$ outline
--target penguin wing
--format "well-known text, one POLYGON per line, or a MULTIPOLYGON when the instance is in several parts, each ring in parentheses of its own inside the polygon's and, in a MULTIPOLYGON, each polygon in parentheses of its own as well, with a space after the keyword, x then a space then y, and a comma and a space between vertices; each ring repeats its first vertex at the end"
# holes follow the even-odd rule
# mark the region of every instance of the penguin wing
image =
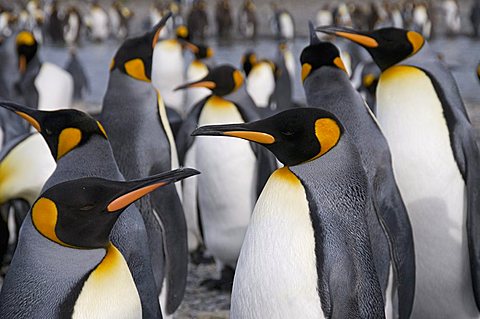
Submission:
POLYGON ((178 133, 176 137, 176 145, 178 154, 179 162, 184 163, 186 153, 193 143, 194 139, 190 134, 197 128, 200 114, 207 100, 212 95, 210 95, 198 102, 192 109, 180 127, 178 133))
POLYGON ((480 310, 480 166, 480 153, 474 137, 474 133, 473 128, 469 125, 457 125, 452 134, 452 146, 457 164, 466 184, 467 198, 467 218, 466 225, 470 264, 474 294, 477 306, 480 310))
POLYGON ((397 282, 399 318, 408 318, 412 311, 415 288, 415 260, 412 228, 410 222, 407 211, 396 183, 391 166, 391 159, 390 158, 382 162, 390 164, 382 166, 378 169, 373 184, 374 193, 373 195, 375 208, 377 215, 391 246, 391 258, 394 271, 396 275, 397 282))

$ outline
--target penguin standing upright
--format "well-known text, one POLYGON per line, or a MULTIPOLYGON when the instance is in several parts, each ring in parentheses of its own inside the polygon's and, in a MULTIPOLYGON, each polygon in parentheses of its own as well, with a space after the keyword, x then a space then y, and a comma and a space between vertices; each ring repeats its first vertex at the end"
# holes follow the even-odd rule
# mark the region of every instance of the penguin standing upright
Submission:
POLYGON ((382 71, 377 88, 377 116, 392 153, 395 176, 409 215, 413 229, 416 263, 416 287, 412 318, 478 318, 480 299, 479 214, 480 171, 478 167, 480 159, 474 132, 454 79, 419 33, 400 29, 388 28, 365 32, 342 28, 322 27, 317 30, 350 39, 366 48, 382 71))
POLYGON ((310 45, 303 49, 300 58, 302 66, 302 78, 308 106, 315 107, 334 113, 349 132, 352 142, 356 145, 369 182, 370 193, 374 204, 374 209, 370 211, 367 219, 372 241, 373 253, 375 260, 377 272, 384 297, 388 302, 392 300, 392 296, 386 295, 390 262, 395 272, 396 285, 398 292, 398 308, 399 314, 390 314, 394 317, 408 318, 411 312, 415 287, 415 261, 412 231, 407 211, 397 186, 393 172, 390 150, 388 144, 373 115, 358 92, 353 88, 340 56, 339 50, 332 44, 328 42, 320 42, 316 35, 312 24, 310 24, 310 45))
POLYGON ((243 4, 242 8, 239 13, 238 20, 238 28, 239 34, 248 39, 255 39, 257 34, 257 24, 258 24, 257 20, 256 7, 253 0, 245 0, 243 4))
MULTIPOLYGON (((152 52, 158 39, 159 33, 170 15, 166 14, 151 31, 142 36, 127 39, 118 50, 111 64, 109 83, 103 101, 103 108, 100 118, 108 134, 115 158, 122 173, 127 179, 131 179, 168 170, 178 166, 175 143, 171 129, 167 119, 165 106, 159 93, 156 93, 151 83, 152 73, 152 52)), ((140 201, 137 205, 145 221, 156 283, 166 298, 166 304, 162 304, 162 310, 169 314, 173 313, 178 307, 183 297, 186 281, 188 258, 185 218, 178 193, 174 185, 165 187, 161 192, 154 192, 149 196, 140 201)))
POLYGON ((81 100, 86 93, 90 90, 90 86, 84 68, 78 59, 76 49, 72 48, 70 51, 70 57, 66 65, 65 70, 69 72, 72 76, 74 83, 74 87, 73 98, 76 100, 81 100))
POLYGON ((272 28, 274 34, 277 39, 286 40, 293 40, 295 36, 295 26, 293 16, 286 9, 282 9, 278 7, 275 3, 271 3, 271 8, 273 12, 273 17, 271 22, 272 28))
POLYGON ((143 314, 139 294, 124 256, 110 240, 110 233, 121 213, 133 202, 160 187, 198 173, 190 169, 180 169, 132 181, 115 181, 91 177, 66 181, 46 189, 36 201, 24 224, 29 226, 32 231, 27 234, 22 232, 15 254, 0 293, 0 317, 5 318, 19 317, 24 318, 142 318, 143 314))
POLYGON ((220 280, 209 280, 204 283, 211 288, 222 289, 229 289, 240 249, 256 198, 258 186, 263 187, 264 179, 263 173, 269 174, 271 166, 262 167, 261 152, 256 153, 250 144, 244 141, 237 143, 221 143, 224 141, 213 141, 209 138, 185 139, 197 125, 229 123, 234 122, 241 123, 258 117, 254 105, 239 101, 234 102, 229 96, 239 90, 243 85, 243 77, 239 71, 229 65, 222 65, 211 70, 207 76, 198 81, 184 85, 180 88, 204 87, 211 90, 212 94, 196 105, 181 127, 178 141, 184 165, 191 165, 206 173, 192 185, 184 185, 184 202, 189 230, 189 241, 201 240, 198 228, 198 214, 200 214, 205 246, 215 259, 218 269, 223 270, 220 280))
POLYGON ((247 91, 254 101, 257 107, 261 108, 266 109, 270 108, 270 101, 271 97, 274 92, 275 88, 275 65, 272 61, 265 59, 256 62, 253 66, 248 74, 246 81, 246 87, 247 91))
MULTIPOLYGON (((20 105, 4 102, 0 106, 7 108, 26 119, 42 134, 50 149, 51 156, 57 161, 56 169, 45 184, 44 190, 59 183, 73 179, 87 177, 99 177, 123 181, 124 179, 114 159, 113 153, 102 125, 90 116, 77 110, 61 110, 48 112, 35 110, 20 105)), ((118 220, 112 232, 111 239, 124 256, 131 271, 140 296, 144 316, 148 318, 156 318, 160 316, 160 308, 158 300, 158 289, 154 280, 145 224, 140 213, 135 206, 131 206, 118 220)), ((23 234, 33 231, 28 225, 22 228, 23 234)))
POLYGON ((90 37, 93 41, 100 42, 105 41, 108 37, 109 33, 108 24, 108 16, 106 12, 100 5, 98 1, 94 1, 91 5, 88 15, 86 17, 86 24, 88 28, 90 37))
POLYGON ((65 27, 63 30, 63 37, 68 45, 76 45, 79 41, 83 26, 82 18, 79 11, 77 7, 71 6, 67 11, 65 18, 65 27))
POLYGON ((54 64, 46 62, 41 62, 37 54, 38 44, 33 34, 27 31, 20 31, 16 37, 16 48, 18 59, 18 66, 21 76, 16 85, 16 89, 24 100, 25 104, 43 110, 61 107, 67 108, 71 108, 73 93, 73 80, 71 75, 61 68, 54 64))
POLYGON ((250 123, 204 126, 193 132, 194 136, 205 135, 237 137, 260 144, 272 152, 285 166, 272 173, 256 204, 245 238, 237 265, 233 288, 230 315, 232 319, 279 318, 385 318, 382 294, 375 268, 367 221, 368 214, 373 208, 366 175, 355 144, 339 122, 332 114, 320 109, 300 108, 285 111, 266 119, 250 123))

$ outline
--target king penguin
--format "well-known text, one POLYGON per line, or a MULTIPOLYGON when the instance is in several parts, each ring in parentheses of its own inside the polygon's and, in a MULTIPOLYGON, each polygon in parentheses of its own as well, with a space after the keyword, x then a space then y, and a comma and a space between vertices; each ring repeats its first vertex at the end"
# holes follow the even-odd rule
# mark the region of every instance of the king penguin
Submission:
MULTIPOLYGON (((88 115, 77 110, 39 111, 16 104, 3 101, 0 105, 7 108, 24 118, 41 133, 49 148, 50 157, 58 161, 55 170, 45 183, 44 189, 68 180, 86 177, 98 177, 121 181, 125 180, 117 167, 106 133, 101 124, 88 115)), ((133 204, 120 216, 113 229, 111 239, 124 256, 131 271, 139 293, 145 318, 156 318, 160 316, 160 308, 158 300, 158 289, 155 285, 146 230, 141 214, 133 204)), ((25 233, 33 230, 26 225, 21 232, 25 233)))
MULTIPOLYGON (((179 166, 175 143, 166 114, 165 106, 159 93, 155 91, 151 83, 152 65, 152 53, 158 38, 159 33, 170 15, 165 15, 159 23, 149 32, 142 36, 126 40, 118 50, 111 64, 109 83, 104 97, 101 120, 108 134, 115 158, 122 173, 128 180, 172 169, 179 166)), ((185 290, 188 260, 186 224, 179 194, 173 184, 140 200, 137 205, 145 221, 157 288, 162 288, 162 310, 167 314, 173 313, 179 306, 185 290)))
POLYGON ((73 95, 73 78, 69 73, 56 65, 48 62, 41 62, 38 56, 37 51, 39 46, 33 34, 28 31, 20 31, 16 37, 16 48, 18 59, 18 67, 21 75, 19 81, 16 85, 18 92, 23 99, 25 104, 43 110, 51 109, 60 106, 67 108, 71 107, 73 95))
POLYGON ((242 123, 258 116, 253 105, 231 100, 228 96, 243 88, 243 77, 240 71, 229 65, 219 65, 201 80, 183 85, 181 89, 197 87, 209 88, 213 93, 197 104, 184 122, 180 130, 179 141, 184 160, 184 165, 191 165, 206 173, 201 178, 197 178, 192 184, 184 183, 184 204, 189 232, 189 242, 190 246, 201 241, 198 223, 201 222, 205 247, 213 256, 223 276, 218 280, 209 280, 205 282, 208 287, 218 289, 229 289, 239 252, 257 195, 257 188, 262 188, 266 178, 261 173, 272 171, 271 163, 262 160, 263 156, 247 142, 241 141, 232 144, 203 137, 192 139, 184 139, 185 135, 190 133, 199 125, 229 123, 233 122, 242 123))
POLYGON ((413 229, 416 264, 416 287, 412 318, 478 318, 480 301, 480 224, 480 184, 479 153, 474 136, 474 132, 454 79, 451 74, 439 60, 420 33, 400 29, 388 28, 365 32, 342 28, 323 27, 316 30, 347 38, 366 48, 382 71, 377 88, 377 116, 392 153, 395 176, 409 215, 413 229))
MULTIPOLYGON (((214 50, 210 47, 205 45, 195 45, 191 44, 192 49, 195 57, 188 67, 186 74, 186 82, 193 82, 201 79, 207 75, 209 71, 211 63, 209 63, 214 54, 214 50)), ((211 93, 207 88, 195 88, 186 90, 186 105, 185 114, 189 113, 194 105, 211 93)))
POLYGON ((197 171, 189 169, 179 169, 137 180, 125 182, 89 177, 62 182, 45 190, 34 204, 24 224, 33 230, 28 233, 21 232, 19 242, 0 294, 0 317, 5 318, 128 318, 142 318, 143 313, 139 293, 123 255, 120 251, 110 240, 110 233, 121 213, 133 202, 160 187, 197 173, 197 171))
MULTIPOLYGON (((328 42, 320 42, 316 35, 312 24, 310 22, 310 45, 303 49, 300 58, 300 62, 302 66, 302 79, 306 95, 307 105, 323 109, 335 114, 349 132, 353 143, 357 146, 363 166, 366 172, 374 207, 367 219, 372 239, 373 250, 376 263, 376 268, 384 295, 387 290, 387 284, 391 255, 392 266, 395 272, 396 285, 398 292, 398 306, 399 314, 391 317, 408 318, 412 308, 415 286, 415 261, 412 231, 407 211, 403 201, 394 176, 390 151, 388 144, 374 116, 359 94, 351 84, 345 67, 340 57, 340 53, 336 46, 328 42)), ((385 296, 389 302, 392 296, 385 296)))
POLYGON ((376 273, 367 220, 368 212, 373 209, 368 186, 368 180, 355 144, 337 119, 330 113, 321 109, 299 108, 285 111, 266 119, 250 123, 204 126, 193 132, 195 136, 204 135, 237 137, 260 144, 272 152, 285 166, 272 173, 256 204, 242 247, 235 274, 230 315, 232 319, 285 318, 385 318, 381 288, 376 273))

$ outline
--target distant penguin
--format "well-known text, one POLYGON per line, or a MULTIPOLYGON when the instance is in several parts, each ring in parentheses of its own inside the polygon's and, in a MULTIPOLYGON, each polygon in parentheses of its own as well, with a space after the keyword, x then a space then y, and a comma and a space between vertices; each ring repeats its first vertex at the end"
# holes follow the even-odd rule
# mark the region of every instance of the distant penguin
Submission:
POLYGON ((243 70, 246 77, 248 77, 249 74, 253 67, 257 62, 257 57, 255 52, 250 50, 247 50, 243 55, 241 59, 241 67, 243 70))
POLYGON ((253 0, 244 0, 243 6, 239 12, 238 18, 237 20, 238 26, 237 28, 240 35, 248 39, 252 39, 256 38, 257 32, 258 21, 256 11, 256 7, 253 0))
POLYGON ((205 0, 194 0, 191 8, 189 13, 187 17, 187 23, 188 31, 191 36, 192 41, 198 42, 199 41, 203 41, 207 35, 209 26, 205 0))
POLYGON ((398 287, 398 291, 393 292, 398 298, 398 313, 386 313, 393 317, 408 318, 411 312, 415 287, 415 260, 412 230, 407 211, 399 191, 394 175, 390 151, 388 144, 374 116, 360 95, 351 84, 337 48, 329 42, 321 42, 317 39, 312 25, 310 26, 311 38, 310 45, 304 48, 301 54, 300 59, 302 66, 302 79, 308 106, 322 109, 334 113, 349 133, 352 142, 357 146, 360 157, 368 179, 370 192, 374 205, 367 215, 367 221, 369 228, 377 272, 386 304, 394 299, 392 295, 388 295, 387 287, 393 283, 388 280, 390 261, 395 273, 396 283, 394 287, 398 287))
POLYGON ((230 315, 232 319, 277 318, 385 318, 382 294, 375 267, 367 219, 368 212, 373 209, 369 192, 368 181, 355 144, 334 115, 321 109, 299 108, 285 111, 264 120, 247 123, 205 126, 194 131, 192 135, 232 136, 257 143, 271 151, 285 166, 272 173, 256 204, 245 238, 237 265, 233 287, 230 315))
MULTIPOLYGON (((187 82, 193 82, 201 79, 207 75, 209 71, 209 65, 207 61, 211 60, 214 54, 214 51, 211 47, 203 45, 196 45, 194 49, 194 59, 187 68, 186 77, 187 82)), ((210 90, 206 88, 195 88, 191 89, 186 89, 186 115, 190 112, 194 105, 207 96, 210 95, 210 90)))
POLYGON ((293 17, 290 12, 285 9, 280 9, 275 3, 271 3, 271 8, 273 12, 273 17, 271 22, 272 28, 274 35, 277 39, 286 40, 293 40, 295 36, 295 26, 293 17))
MULTIPOLYGON (((166 14, 150 32, 138 37, 127 39, 117 51, 111 63, 109 82, 103 101, 103 108, 100 118, 108 134, 115 158, 122 173, 127 180, 172 169, 178 167, 178 160, 175 143, 162 97, 152 86, 152 74, 156 68, 152 59, 153 51, 158 39, 159 33, 170 15, 166 14)), ((185 219, 178 190, 172 184, 141 200, 137 205, 145 221, 151 253, 156 286, 162 289, 162 309, 167 314, 173 313, 179 306, 185 290, 188 261, 188 256, 185 219)))
MULTIPOLYGON (((54 185, 73 179, 87 177, 99 177, 123 181, 124 178, 120 172, 114 158, 112 150, 102 125, 90 116, 77 110, 38 111, 16 104, 4 102, 0 105, 14 112, 25 119, 40 132, 50 148, 42 155, 47 155, 57 161, 56 169, 46 182, 44 189, 50 188, 54 185)), ((146 230, 141 214, 135 206, 131 206, 118 220, 112 232, 111 239, 124 256, 132 274, 139 292, 144 316, 155 318, 160 316, 160 308, 158 300, 158 292, 159 288, 155 286, 146 230)), ((21 232, 26 233, 34 230, 25 225, 21 232)))
POLYGON ((270 107, 270 101, 271 97, 274 92, 275 88, 275 65, 272 61, 264 59, 256 62, 251 69, 247 77, 246 82, 246 87, 247 91, 254 101, 257 107, 267 109, 270 107))
POLYGON ((38 44, 33 34, 27 31, 20 31, 16 37, 16 49, 18 60, 18 67, 21 75, 19 81, 16 85, 18 92, 24 100, 24 104, 43 110, 61 107, 66 108, 70 108, 72 103, 73 91, 73 79, 71 75, 61 68, 54 64, 46 62, 41 62, 37 54, 38 44))
POLYGON ((101 42, 105 41, 108 37, 109 33, 108 22, 108 16, 105 10, 99 5, 98 1, 94 1, 92 4, 86 17, 86 24, 89 31, 89 35, 92 40, 97 42, 101 42))
POLYGON ((133 202, 160 187, 198 173, 190 169, 181 169, 126 182, 90 177, 66 181, 46 189, 36 201, 23 225, 32 229, 28 234, 21 232, 17 248, 0 293, 0 314, 1 318, 23 317, 59 318, 63 317, 82 318, 142 318, 143 314, 139 293, 125 259, 126 258, 110 240, 110 234, 122 212, 133 202))
POLYGON ((275 59, 275 70, 274 74, 275 78, 275 88, 269 103, 272 110, 285 110, 293 106, 293 102, 292 98, 293 92, 293 84, 296 79, 295 73, 296 61, 294 60, 292 52, 288 48, 287 43, 283 42, 278 45, 277 53, 275 59))
POLYGON ((83 66, 78 59, 76 49, 70 49, 70 57, 66 65, 65 70, 71 74, 74 82, 74 89, 73 98, 76 100, 82 100, 85 94, 90 91, 90 85, 88 80, 83 66))
POLYGON ((226 40, 230 38, 233 25, 233 21, 230 4, 229 0, 217 0, 215 12, 215 17, 217 30, 217 34, 220 39, 226 40))
POLYGON ((260 174, 270 172, 272 168, 268 162, 262 160, 262 152, 256 152, 248 142, 226 143, 203 137, 193 139, 189 135, 197 125, 230 123, 235 122, 241 123, 258 117, 254 105, 245 99, 233 101, 229 96, 236 93, 243 85, 243 77, 240 71, 229 65, 222 65, 211 70, 207 76, 198 81, 181 86, 182 89, 197 87, 209 88, 213 93, 197 104, 182 125, 178 141, 184 165, 195 167, 205 173, 199 178, 192 180, 195 184, 184 183, 184 204, 189 230, 189 244, 202 241, 197 222, 202 225, 205 248, 212 254, 221 273, 221 279, 211 279, 204 282, 209 288, 222 289, 229 289, 232 283, 233 273, 244 236, 257 195, 258 188, 263 186, 266 177, 260 174))
POLYGON ((58 2, 55 0, 51 4, 51 8, 47 25, 47 29, 48 35, 51 41, 55 44, 60 44, 64 43, 64 33, 63 35, 64 27, 64 23, 63 19, 60 14, 58 6, 58 2))
POLYGON ((478 318, 480 299, 480 259, 477 253, 480 249, 479 233, 480 227, 479 211, 480 175, 479 165, 480 155, 475 140, 475 134, 453 76, 438 59, 422 35, 417 32, 391 28, 362 32, 343 28, 323 27, 316 30, 330 33, 349 39, 366 48, 382 71, 377 88, 377 117, 391 149, 396 180, 407 208, 413 229, 416 261, 416 287, 412 318, 478 318))
POLYGON ((67 44, 71 46, 72 45, 78 44, 82 30, 83 26, 83 21, 80 13, 75 6, 71 6, 67 11, 65 19, 65 27, 63 30, 63 36, 67 44))
POLYGON ((412 25, 413 30, 421 34, 426 38, 428 38, 431 36, 432 24, 429 15, 426 3, 419 3, 415 5, 413 10, 412 25))

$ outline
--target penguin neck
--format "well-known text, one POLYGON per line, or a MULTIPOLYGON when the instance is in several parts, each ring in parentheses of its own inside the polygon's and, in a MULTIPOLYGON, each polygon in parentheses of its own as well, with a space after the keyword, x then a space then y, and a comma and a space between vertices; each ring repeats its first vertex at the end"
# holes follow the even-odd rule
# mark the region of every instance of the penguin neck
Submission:
POLYGON ((36 54, 28 63, 25 71, 20 77, 22 82, 29 81, 34 81, 41 68, 42 64, 40 60, 36 54))
POLYGON ((98 135, 92 135, 86 143, 73 149, 58 160, 56 169, 44 185, 43 190, 45 190, 56 184, 73 179, 92 176, 106 178, 114 180, 125 180, 120 172, 114 157, 113 152, 109 143, 105 138, 98 135))
POLYGON ((121 112, 128 115, 129 119, 140 117, 144 120, 147 120, 158 113, 155 91, 151 83, 142 81, 132 78, 118 70, 114 70, 110 74, 109 84, 105 98, 114 97, 116 101, 121 100, 122 102, 121 106, 116 103, 104 103, 104 105, 107 109, 107 113, 112 112, 114 117, 116 112, 121 112), (113 110, 109 110, 108 108, 113 108, 113 110))

